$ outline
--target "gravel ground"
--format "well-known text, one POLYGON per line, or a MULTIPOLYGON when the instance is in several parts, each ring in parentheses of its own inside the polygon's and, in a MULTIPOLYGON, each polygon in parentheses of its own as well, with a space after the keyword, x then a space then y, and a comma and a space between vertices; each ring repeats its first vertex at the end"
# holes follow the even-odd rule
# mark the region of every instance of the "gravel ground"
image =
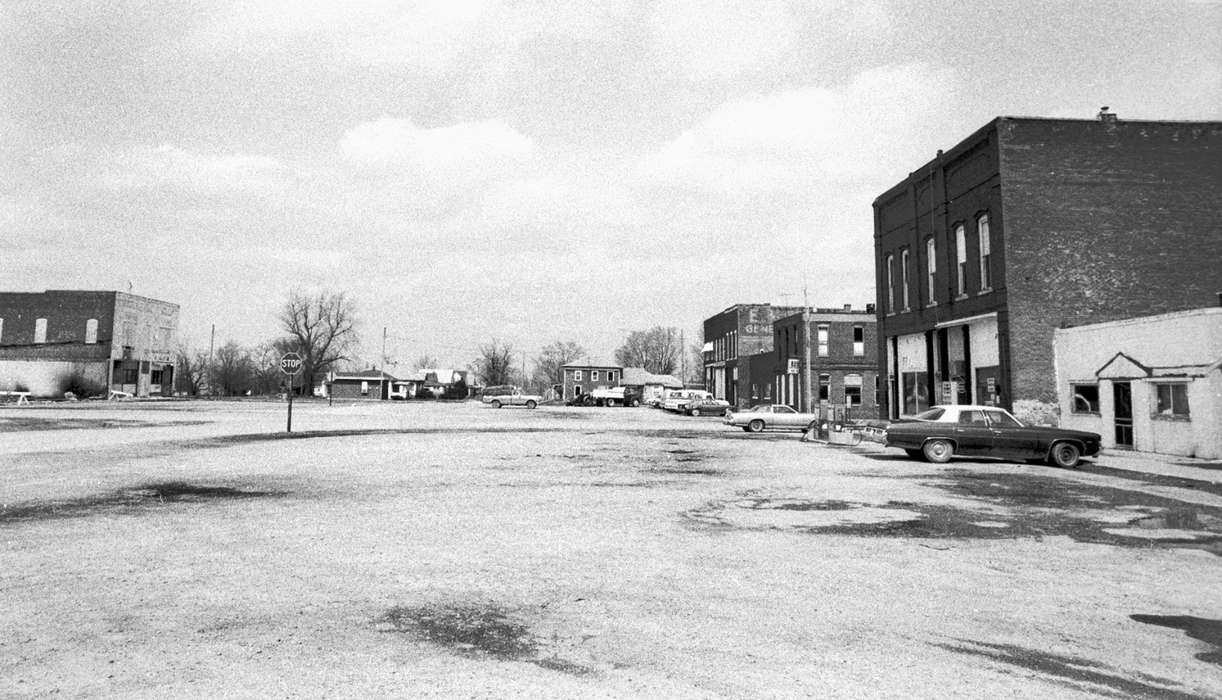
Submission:
POLYGON ((1130 455, 1077 472, 983 460, 930 465, 875 446, 840 448, 802 442, 796 433, 749 435, 709 418, 683 418, 648 409, 493 409, 472 403, 294 404, 293 434, 285 435, 283 403, 201 401, 0 408, 0 696, 77 696, 727 697, 882 696, 1222 697, 1222 496, 1215 483, 1141 472, 1130 455))

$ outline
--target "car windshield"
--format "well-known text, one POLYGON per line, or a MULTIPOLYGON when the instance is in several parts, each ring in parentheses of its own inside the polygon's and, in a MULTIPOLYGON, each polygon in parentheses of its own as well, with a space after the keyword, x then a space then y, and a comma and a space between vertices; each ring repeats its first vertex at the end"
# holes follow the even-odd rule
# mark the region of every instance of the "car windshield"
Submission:
POLYGON ((772 409, 770 405, 758 405, 751 408, 749 412, 768 412, 772 409))
POLYGON ((912 418, 918 420, 922 420, 935 421, 941 418, 945 414, 945 410, 941 408, 932 408, 914 415, 912 418))

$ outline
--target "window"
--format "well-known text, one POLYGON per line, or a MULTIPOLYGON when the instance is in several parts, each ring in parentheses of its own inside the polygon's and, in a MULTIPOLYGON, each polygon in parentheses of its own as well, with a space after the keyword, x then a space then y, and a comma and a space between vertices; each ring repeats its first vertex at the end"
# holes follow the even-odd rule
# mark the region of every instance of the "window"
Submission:
POLYGON ((929 305, 936 305, 936 288, 935 284, 936 274, 936 244, 934 239, 931 237, 926 240, 926 257, 927 263, 926 267, 927 277, 927 301, 929 305))
POLYGON ((580 386, 574 386, 573 388, 573 392, 574 396, 580 396, 582 392, 582 387, 580 386))
POLYGON ((590 380, 594 382, 599 380, 599 370, 590 370, 590 380))
POLYGON ((886 258, 886 262, 887 312, 890 313, 895 313, 894 292, 894 255, 888 254, 886 258))
POLYGON ((1071 402, 1071 412, 1075 414, 1099 414, 1099 393, 1098 384, 1070 384, 1071 402))
POLYGON ((97 344, 97 335, 98 323, 97 319, 88 319, 86 324, 85 333, 85 344, 97 344))
POLYGON ((979 217, 977 222, 979 249, 980 279, 980 291, 989 291, 991 287, 990 264, 990 253, 991 249, 988 214, 979 217))
POLYGON ((966 274, 967 266, 966 239, 964 224, 959 224, 955 226, 956 256, 957 268, 956 292, 959 296, 966 294, 967 286, 966 274))
POLYGON ((818 394, 818 401, 830 401, 830 392, 831 378, 830 374, 820 373, 818 379, 819 383, 818 394))
POLYGON ((964 410, 959 413, 958 422, 961 425, 985 427, 987 424, 984 413, 979 410, 964 410))
POLYGON ((848 374, 844 376, 845 402, 846 406, 862 406, 862 376, 858 374, 848 374))
POLYGON ((1187 383, 1164 383, 1155 385, 1157 402, 1156 416, 1186 418, 1190 415, 1189 410, 1187 391, 1187 383))
POLYGON ((582 381, 583 377, 583 371, 578 369, 579 370, 573 370, 573 381, 582 381))
POLYGON ((47 318, 38 318, 35 323, 34 342, 37 343, 46 343, 47 325, 47 318))
POLYGON ((987 416, 990 426, 996 426, 1010 428, 1020 428, 1024 425, 1005 411, 997 410, 985 410, 984 413, 987 416))
POLYGON ((927 372, 903 372, 901 375, 903 396, 902 415, 913 415, 925 410, 930 407, 927 382, 927 372))
POLYGON ((818 324, 817 329, 817 334, 818 356, 826 358, 829 354, 829 324, 818 324))
POLYGON ((613 371, 608 371, 607 374, 607 380, 610 384, 615 382, 615 372, 613 371))
POLYGON ((864 350, 864 327, 860 325, 855 325, 853 328, 853 355, 856 357, 863 357, 865 353, 864 350))
POLYGON ((906 312, 910 309, 909 282, 909 251, 905 248, 901 253, 901 268, 902 288, 903 308, 906 312))
POLYGON ((361 395, 368 395, 369 391, 369 381, 361 381, 361 387, 360 391, 361 395))
POLYGON ((0 318, 0 340, 2 340, 3 336, 3 320, 4 319, 0 318))

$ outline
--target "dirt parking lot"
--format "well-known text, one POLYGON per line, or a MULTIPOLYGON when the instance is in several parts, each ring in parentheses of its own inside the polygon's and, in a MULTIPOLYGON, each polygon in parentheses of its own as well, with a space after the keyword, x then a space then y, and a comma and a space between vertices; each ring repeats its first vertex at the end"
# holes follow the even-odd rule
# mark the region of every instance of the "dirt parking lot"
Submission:
POLYGON ((711 418, 687 418, 649 409, 493 409, 474 403, 294 404, 294 434, 284 434, 285 405, 256 402, 135 402, 0 409, 0 696, 68 696, 733 697, 869 696, 1222 697, 1222 486, 1199 474, 1222 475, 1216 464, 1186 462, 1190 476, 1133 470, 1135 455, 1109 456, 1076 471, 983 460, 927 465, 871 444, 846 449, 802 442, 797 433, 749 435, 711 418))

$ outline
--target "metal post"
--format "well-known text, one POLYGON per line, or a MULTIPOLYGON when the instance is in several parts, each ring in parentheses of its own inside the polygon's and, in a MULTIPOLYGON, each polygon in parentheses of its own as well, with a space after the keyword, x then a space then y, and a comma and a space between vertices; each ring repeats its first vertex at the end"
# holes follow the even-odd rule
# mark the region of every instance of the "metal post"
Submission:
POLYGON ((812 361, 810 331, 810 309, 805 285, 803 291, 802 333, 804 340, 803 346, 802 381, 803 388, 802 392, 803 412, 813 412, 812 369, 811 365, 812 361))
POLYGON ((288 397, 287 423, 286 428, 286 433, 292 433, 292 414, 293 398, 295 374, 288 374, 288 380, 289 380, 287 397, 288 397))

